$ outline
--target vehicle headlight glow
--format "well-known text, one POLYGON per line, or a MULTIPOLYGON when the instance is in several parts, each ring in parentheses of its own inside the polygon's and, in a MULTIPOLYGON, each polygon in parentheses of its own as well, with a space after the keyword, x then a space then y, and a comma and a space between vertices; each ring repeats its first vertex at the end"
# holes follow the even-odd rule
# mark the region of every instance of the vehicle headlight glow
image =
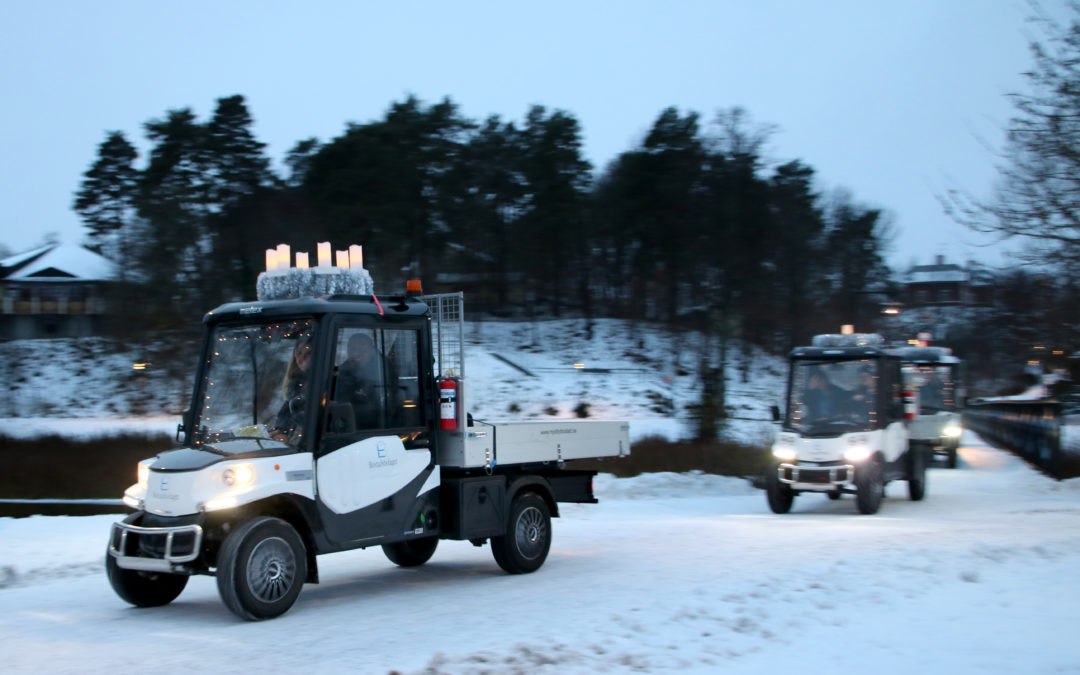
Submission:
POLYGON ((249 464, 240 464, 226 469, 222 475, 222 479, 226 486, 232 487, 248 485, 254 481, 255 474, 253 466, 249 464))
POLYGON ((783 446, 778 444, 774 446, 772 450, 774 457, 781 460, 792 461, 797 458, 797 454, 795 448, 790 446, 783 446))
POLYGON ((855 462, 862 461, 868 458, 871 454, 869 446, 864 443, 850 445, 844 454, 845 460, 855 462))
POLYGON ((148 464, 139 464, 137 468, 137 481, 138 487, 144 490, 148 490, 148 484, 150 469, 148 464))
POLYGON ((957 438, 961 436, 963 432, 962 426, 954 424, 946 426, 943 430, 943 435, 950 438, 957 438))
POLYGON ((202 512, 220 510, 233 507, 239 503, 239 499, 234 495, 227 495, 225 496, 210 500, 198 506, 202 512))

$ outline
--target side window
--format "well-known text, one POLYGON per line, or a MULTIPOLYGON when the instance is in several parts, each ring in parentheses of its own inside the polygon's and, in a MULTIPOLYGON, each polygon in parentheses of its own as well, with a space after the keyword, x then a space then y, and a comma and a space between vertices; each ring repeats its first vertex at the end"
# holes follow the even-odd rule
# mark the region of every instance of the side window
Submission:
POLYGON ((423 404, 420 390, 419 365, 419 332, 415 330, 385 330, 383 334, 390 370, 394 374, 393 389, 389 394, 389 402, 392 410, 391 419, 394 425, 400 427, 420 427, 424 425, 423 404))
POLYGON ((335 374, 331 392, 330 417, 328 431, 333 433, 421 426, 423 418, 422 402, 419 395, 418 352, 418 332, 414 330, 385 330, 345 326, 339 329, 336 342, 334 366, 335 374))

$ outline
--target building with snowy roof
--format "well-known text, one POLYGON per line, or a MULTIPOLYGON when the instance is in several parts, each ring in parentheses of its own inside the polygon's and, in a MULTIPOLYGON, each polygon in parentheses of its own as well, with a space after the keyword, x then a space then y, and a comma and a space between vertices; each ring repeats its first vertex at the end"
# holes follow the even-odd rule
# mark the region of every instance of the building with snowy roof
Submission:
POLYGON ((945 262, 944 256, 938 255, 932 265, 916 265, 910 268, 905 277, 905 304, 909 307, 950 306, 990 306, 993 302, 994 276, 985 266, 970 260, 966 265, 945 262))
POLYGON ((0 339, 22 339, 89 336, 100 333, 102 319, 106 311, 104 289, 114 276, 113 264, 102 256, 80 246, 59 244, 51 244, 0 260, 0 339))

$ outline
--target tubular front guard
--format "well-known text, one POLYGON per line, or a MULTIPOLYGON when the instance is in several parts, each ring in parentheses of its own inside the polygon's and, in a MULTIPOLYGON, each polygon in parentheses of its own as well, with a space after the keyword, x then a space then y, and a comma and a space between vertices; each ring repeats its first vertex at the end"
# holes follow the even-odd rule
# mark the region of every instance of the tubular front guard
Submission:
POLYGON ((133 570, 169 573, 187 573, 191 571, 185 565, 198 558, 201 551, 203 528, 197 524, 168 527, 143 527, 117 521, 111 529, 108 553, 115 558, 118 567, 133 570))
POLYGON ((780 463, 777 467, 779 481, 799 490, 812 491, 830 491, 840 488, 853 487, 855 467, 850 464, 815 465, 784 463, 780 463))

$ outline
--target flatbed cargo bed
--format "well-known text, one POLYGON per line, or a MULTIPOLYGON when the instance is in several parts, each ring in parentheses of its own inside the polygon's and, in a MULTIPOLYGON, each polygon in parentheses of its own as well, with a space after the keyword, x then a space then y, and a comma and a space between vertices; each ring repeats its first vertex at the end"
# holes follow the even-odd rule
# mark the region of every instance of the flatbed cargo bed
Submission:
POLYGON ((629 425, 626 421, 590 421, 569 420, 536 422, 528 421, 487 423, 478 421, 464 431, 440 431, 438 463, 444 467, 467 468, 491 468, 497 465, 531 464, 628 455, 630 450, 629 425))

